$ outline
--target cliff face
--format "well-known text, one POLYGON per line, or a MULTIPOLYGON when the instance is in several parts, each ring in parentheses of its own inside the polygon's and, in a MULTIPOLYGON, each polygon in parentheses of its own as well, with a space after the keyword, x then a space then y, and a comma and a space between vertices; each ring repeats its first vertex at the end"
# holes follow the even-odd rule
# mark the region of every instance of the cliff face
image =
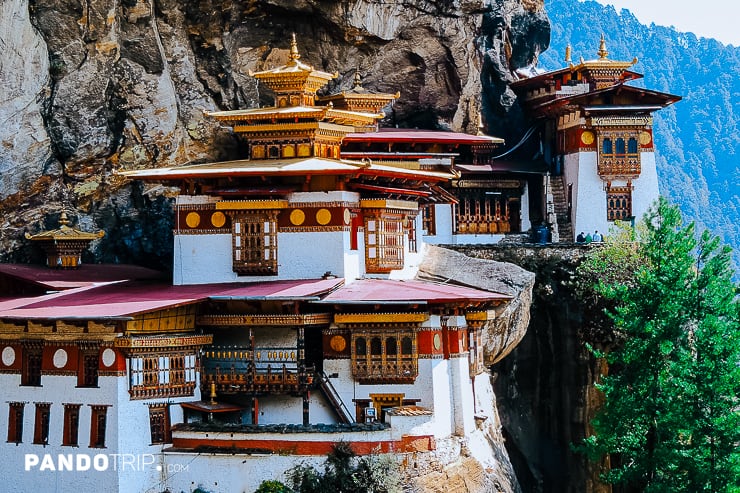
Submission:
POLYGON ((0 235, 4 261, 26 259, 34 254, 20 248, 23 229, 38 230, 49 213, 52 228, 62 205, 75 212, 85 229, 104 228, 109 234, 94 248, 96 260, 136 262, 154 266, 168 264, 171 245, 168 191, 162 187, 125 184, 114 170, 177 164, 193 160, 215 160, 240 156, 240 144, 226 131, 203 117, 203 110, 246 108, 266 102, 265 94, 248 72, 285 61, 290 33, 296 32, 303 60, 320 69, 341 74, 329 90, 349 88, 358 69, 368 89, 401 93, 401 98, 388 113, 386 125, 475 130, 479 108, 491 134, 511 138, 518 112, 507 84, 514 69, 531 63, 549 43, 549 26, 541 0, 426 0, 382 3, 363 0, 334 1, 120 0, 4 0, 0 5, 0 61, 3 82, 0 86, 0 204, 4 220, 0 235))

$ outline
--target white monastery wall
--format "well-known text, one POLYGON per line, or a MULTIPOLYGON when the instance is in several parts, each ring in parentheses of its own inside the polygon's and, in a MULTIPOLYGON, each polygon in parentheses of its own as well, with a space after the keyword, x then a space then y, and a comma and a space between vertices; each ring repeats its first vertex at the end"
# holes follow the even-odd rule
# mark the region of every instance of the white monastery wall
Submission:
MULTIPOLYGON (((270 395, 258 397, 259 411, 259 424, 299 424, 303 422, 302 398, 289 395, 270 395)), ((311 391, 309 402, 309 423, 316 424, 337 423, 338 419, 320 390, 311 391)), ((354 409, 354 403, 346 403, 349 409, 354 409)))
POLYGON ((632 198, 633 214, 638 221, 646 214, 650 207, 660 196, 655 152, 641 152, 641 173, 639 178, 633 181, 634 188, 632 198))

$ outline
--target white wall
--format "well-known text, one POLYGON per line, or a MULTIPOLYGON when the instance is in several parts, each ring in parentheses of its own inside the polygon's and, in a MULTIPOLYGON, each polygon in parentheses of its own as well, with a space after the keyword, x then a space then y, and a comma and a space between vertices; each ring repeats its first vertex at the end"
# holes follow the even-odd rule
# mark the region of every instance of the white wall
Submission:
POLYGON ((639 178, 633 181, 634 188, 633 193, 633 214, 637 220, 640 220, 650 207, 658 198, 660 193, 659 188, 655 154, 654 152, 641 152, 641 174, 639 178))

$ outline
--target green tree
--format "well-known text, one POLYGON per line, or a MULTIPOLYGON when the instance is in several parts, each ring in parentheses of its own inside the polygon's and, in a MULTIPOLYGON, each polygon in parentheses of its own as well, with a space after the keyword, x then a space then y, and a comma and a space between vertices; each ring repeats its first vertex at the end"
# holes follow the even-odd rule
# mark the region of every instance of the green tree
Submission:
MULTIPOLYGON (((740 334, 739 313, 730 265, 730 251, 706 232, 697 240, 693 224, 684 227, 679 210, 661 198, 645 217, 632 250, 638 261, 630 263, 631 275, 611 275, 596 283, 596 291, 616 306, 610 313, 618 336, 612 350, 597 354, 607 358, 611 372, 597 386, 604 393, 605 403, 592 422, 594 434, 585 440, 582 448, 594 461, 610 455, 612 467, 602 476, 607 482, 624 486, 625 491, 656 492, 729 492, 740 486, 740 334)), ((596 254, 584 262, 583 270, 589 273, 604 267, 603 258, 596 254)))

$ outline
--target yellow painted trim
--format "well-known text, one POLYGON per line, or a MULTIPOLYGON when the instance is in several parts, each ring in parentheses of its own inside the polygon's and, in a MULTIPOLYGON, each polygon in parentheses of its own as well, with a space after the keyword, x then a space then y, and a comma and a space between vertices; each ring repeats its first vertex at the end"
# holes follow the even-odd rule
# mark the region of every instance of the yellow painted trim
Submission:
POLYGON ((334 322, 338 324, 365 323, 420 323, 429 320, 429 314, 425 313, 358 313, 356 314, 334 314, 334 322))
POLYGON ((360 199, 360 208, 387 209, 397 209, 418 211, 418 203, 410 201, 387 199, 360 199))
POLYGON ((468 312, 465 315, 466 321, 486 321, 495 319, 495 312, 492 310, 486 310, 488 311, 468 312))
POLYGON ((251 210, 274 209, 283 209, 288 208, 288 200, 244 200, 242 201, 221 201, 216 203, 216 210, 251 210))

